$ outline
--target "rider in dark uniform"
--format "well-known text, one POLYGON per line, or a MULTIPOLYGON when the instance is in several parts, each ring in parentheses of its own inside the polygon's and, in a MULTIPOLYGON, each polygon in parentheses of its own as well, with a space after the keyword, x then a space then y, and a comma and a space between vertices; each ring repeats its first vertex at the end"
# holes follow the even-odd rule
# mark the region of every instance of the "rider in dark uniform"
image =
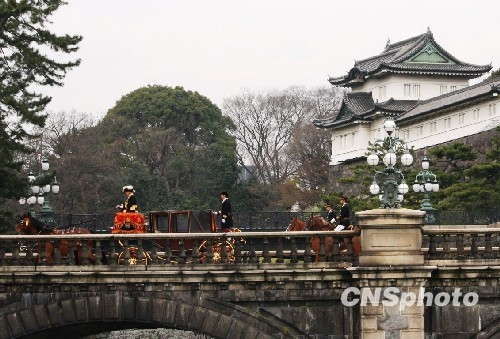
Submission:
POLYGON ((123 212, 138 212, 138 203, 136 198, 134 194, 135 190, 134 190, 133 186, 129 185, 123 187, 123 191, 126 195, 127 197, 124 203, 120 205, 117 206, 117 209, 122 209, 123 212))
POLYGON ((220 192, 220 197, 222 201, 221 210, 217 212, 214 211, 214 214, 220 214, 221 216, 221 227, 224 232, 229 232, 230 230, 233 226, 233 222, 232 215, 231 204, 229 200, 229 196, 227 192, 220 192))
POLYGON ((350 225, 350 212, 349 207, 347 203, 349 198, 345 197, 341 197, 340 200, 341 207, 340 210, 340 214, 338 218, 338 225, 344 226, 341 228, 343 229, 347 229, 350 225))
POLYGON ((326 203, 325 207, 328 213, 327 218, 328 223, 331 224, 335 224, 336 222, 336 218, 337 216, 334 210, 333 209, 333 205, 330 203, 326 203))

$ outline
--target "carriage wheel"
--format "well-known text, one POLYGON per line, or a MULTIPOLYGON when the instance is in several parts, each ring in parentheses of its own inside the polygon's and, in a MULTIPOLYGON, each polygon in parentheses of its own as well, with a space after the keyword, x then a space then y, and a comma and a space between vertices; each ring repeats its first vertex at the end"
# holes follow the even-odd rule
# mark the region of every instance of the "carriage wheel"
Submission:
MULTIPOLYGON (((222 263, 222 257, 223 241, 217 241, 212 245, 213 249, 213 263, 222 263)), ((225 239, 225 245, 227 260, 231 263, 235 261, 235 254, 234 246, 231 241, 225 239)), ((199 259, 201 263, 205 263, 207 260, 208 245, 208 241, 205 240, 199 247, 200 256, 199 259)))
MULTIPOLYGON (((151 261, 151 259, 148 253, 144 251, 142 251, 142 258, 139 258, 139 252, 138 247, 130 246, 128 249, 130 254, 130 258, 128 258, 128 264, 129 265, 148 265, 151 261)), ((119 265, 123 265, 127 264, 125 261, 126 261, 125 256, 125 251, 121 251, 118 255, 117 258, 117 262, 119 265)))

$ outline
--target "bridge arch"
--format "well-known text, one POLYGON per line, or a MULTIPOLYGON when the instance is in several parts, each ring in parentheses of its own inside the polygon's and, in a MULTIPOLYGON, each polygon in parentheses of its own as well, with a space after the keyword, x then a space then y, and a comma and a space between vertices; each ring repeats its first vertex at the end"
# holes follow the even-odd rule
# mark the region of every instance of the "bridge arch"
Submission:
MULTIPOLYGON (((192 298, 184 299, 173 299, 163 295, 142 293, 142 295, 115 291, 116 292, 89 293, 84 295, 77 293, 50 302, 31 304, 24 302, 27 306, 15 305, 3 305, 0 309, 2 315, 0 319, 0 338, 20 338, 25 339, 54 337, 54 333, 60 334, 69 333, 68 337, 75 338, 75 333, 90 335, 119 329, 136 328, 170 328, 191 331, 217 338, 291 338, 301 334, 278 319, 269 319, 258 313, 233 304, 211 298, 201 299, 192 298), (4 310, 17 308, 16 311, 6 312, 4 310)), ((38 300, 51 300, 51 295, 37 296, 38 300)))
POLYGON ((498 318, 473 336, 472 337, 472 338, 477 339, 498 338, 500 335, 500 318, 498 318))

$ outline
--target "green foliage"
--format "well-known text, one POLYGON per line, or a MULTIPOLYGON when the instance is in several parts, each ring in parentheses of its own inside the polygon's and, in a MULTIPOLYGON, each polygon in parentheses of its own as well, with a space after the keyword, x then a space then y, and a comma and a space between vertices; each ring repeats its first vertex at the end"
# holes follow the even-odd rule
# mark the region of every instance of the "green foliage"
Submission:
POLYGON ((500 76, 500 69, 498 69, 496 70, 491 72, 490 77, 488 78, 492 78, 500 76))
POLYGON ((233 209, 237 211, 259 211, 274 210, 275 205, 278 195, 271 185, 261 182, 252 176, 249 180, 240 182, 235 186, 234 193, 231 198, 233 209))
POLYGON ((447 146, 438 147, 430 149, 430 154, 434 156, 439 159, 439 158, 445 160, 450 164, 456 165, 455 164, 456 161, 472 161, 476 160, 477 156, 474 152, 472 146, 457 142, 447 146))
POLYGON ((46 27, 50 17, 64 2, 60 0, 41 0, 36 2, 30 1, 0 1, 0 51, 2 56, 0 64, 0 168, 0 204, 4 203, 6 199, 19 198, 24 192, 22 188, 27 186, 27 182, 20 175, 21 164, 15 161, 15 152, 30 152, 22 143, 30 136, 30 128, 34 125, 43 127, 46 116, 41 113, 52 98, 37 92, 34 88, 42 88, 46 86, 61 86, 63 78, 68 70, 78 65, 80 61, 59 62, 51 58, 45 51, 49 49, 55 52, 69 53, 77 51, 77 45, 81 40, 81 36, 57 35, 49 31, 46 27))
POLYGON ((498 153, 500 142, 500 129, 496 128, 497 133, 491 140, 492 146, 486 155, 486 159, 490 162, 470 164, 470 161, 475 160, 477 157, 472 147, 461 143, 455 143, 449 146, 438 147, 431 150, 431 154, 437 157, 447 165, 445 171, 438 171, 434 172, 437 176, 441 184, 440 191, 436 195, 438 202, 436 208, 446 210, 469 209, 476 210, 485 210, 485 211, 498 209, 498 203, 500 199, 500 164, 498 161, 498 153))
POLYGON ((500 161, 500 126, 497 126, 495 130, 496 130, 496 135, 493 136, 491 140, 492 144, 492 146, 486 155, 486 158, 491 161, 500 161))
POLYGON ((115 160, 122 169, 124 184, 131 184, 137 187, 141 210, 166 209, 202 209, 217 208, 219 203, 218 196, 221 191, 232 191, 236 182, 238 171, 235 151, 237 142, 228 132, 235 127, 231 120, 223 115, 219 109, 205 97, 195 92, 185 90, 181 87, 174 88, 156 85, 141 88, 130 93, 121 98, 97 127, 102 133, 102 141, 115 152, 115 160), (139 192, 148 192, 141 197, 139 192))

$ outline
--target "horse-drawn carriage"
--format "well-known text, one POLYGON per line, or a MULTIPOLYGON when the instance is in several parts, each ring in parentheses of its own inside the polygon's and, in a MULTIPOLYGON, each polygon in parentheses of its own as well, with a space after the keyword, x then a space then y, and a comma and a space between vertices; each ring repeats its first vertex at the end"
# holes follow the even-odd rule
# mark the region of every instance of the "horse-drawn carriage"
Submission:
MULTIPOLYGON (((114 260, 121 265, 149 264, 153 259, 151 253, 155 253, 154 258, 161 260, 175 261, 180 257, 178 252, 187 253, 187 257, 204 263, 210 256, 210 262, 221 262, 223 258, 230 262, 234 261, 234 240, 222 234, 220 238, 209 237, 205 238, 200 234, 217 232, 216 216, 209 210, 166 210, 164 211, 152 211, 146 215, 136 212, 132 213, 120 212, 115 214, 113 225, 110 230, 112 234, 121 235, 158 234, 158 237, 150 237, 141 240, 130 236, 108 241, 101 241, 99 257, 104 261, 114 260), (186 236, 171 238, 163 236, 160 233, 186 233, 186 236), (198 233, 196 237, 189 236, 188 233, 198 233)), ((95 262, 95 241, 79 241, 57 240, 55 241, 37 241, 33 249, 39 262, 52 263, 55 252, 64 257, 74 257, 77 264, 82 258, 90 262, 95 262)), ((16 227, 17 233, 28 235, 82 235, 82 239, 92 232, 84 227, 50 228, 32 215, 27 214, 20 217, 20 222, 16 227)))
MULTIPOLYGON (((137 213, 116 213, 112 233, 117 234, 165 233, 215 233, 217 230, 217 225, 214 214, 209 210, 166 210, 162 211, 153 211, 148 213, 148 222, 143 214, 137 213)), ((168 239, 160 238, 155 240, 150 247, 155 246, 160 259, 165 260, 171 260, 172 256, 171 253, 178 254, 180 250, 187 252, 188 256, 196 260, 205 261, 208 251, 213 257, 214 262, 220 262, 224 255, 230 262, 234 260, 234 240, 225 238, 217 241, 204 240, 198 241, 188 237, 184 239, 168 239)), ((133 241, 122 245, 126 248, 117 255, 118 264, 122 264, 124 260, 128 260, 128 264, 148 264, 151 260, 148 253, 151 248, 145 247, 143 253, 133 241)))

